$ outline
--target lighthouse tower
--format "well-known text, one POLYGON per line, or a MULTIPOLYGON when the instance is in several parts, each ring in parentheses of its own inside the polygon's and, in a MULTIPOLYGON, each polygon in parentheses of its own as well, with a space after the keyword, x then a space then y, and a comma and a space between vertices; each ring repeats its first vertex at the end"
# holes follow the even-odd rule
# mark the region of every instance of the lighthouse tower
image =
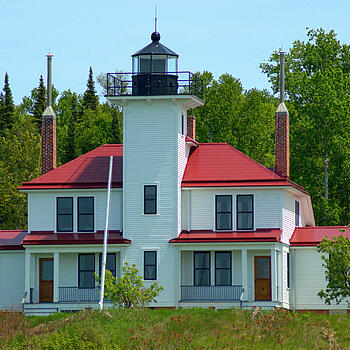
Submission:
POLYGON ((176 306, 179 299, 180 282, 178 278, 179 274, 179 253, 176 247, 170 245, 169 240, 177 236, 181 230, 181 181, 186 166, 190 146, 186 145, 187 127, 187 110, 203 105, 202 97, 203 87, 202 81, 191 72, 178 72, 178 55, 160 43, 160 34, 154 31, 151 36, 152 43, 132 55, 132 73, 107 73, 107 99, 123 108, 123 236, 133 241, 129 247, 124 248, 123 261, 130 264, 135 263, 145 281, 145 285, 158 281, 164 288, 157 300, 157 306, 176 306))

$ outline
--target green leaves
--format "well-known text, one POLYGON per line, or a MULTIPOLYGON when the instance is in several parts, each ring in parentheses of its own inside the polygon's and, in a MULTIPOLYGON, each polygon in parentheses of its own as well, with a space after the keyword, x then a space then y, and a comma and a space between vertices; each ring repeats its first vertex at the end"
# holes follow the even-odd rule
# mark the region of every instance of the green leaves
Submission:
POLYGON ((205 105, 192 111, 192 113, 196 118, 196 124, 197 140, 200 142, 227 142, 249 156, 266 166, 272 166, 274 157, 274 115, 276 107, 276 100, 266 91, 261 91, 254 89, 245 92, 240 81, 228 74, 222 74, 216 82, 211 73, 205 71, 201 74, 197 73, 204 82, 204 97, 205 105))
MULTIPOLYGON (((118 282, 117 277, 114 277, 110 271, 106 270, 105 281, 105 298, 110 300, 116 306, 127 308, 134 308, 147 306, 152 302, 156 302, 156 298, 163 289, 163 287, 159 286, 157 282, 153 283, 150 287, 146 288, 143 283, 142 277, 138 274, 138 270, 135 264, 131 265, 131 266, 126 262, 123 267, 123 273, 118 282)), ((99 277, 98 280, 100 282, 99 277)))
POLYGON ((324 300, 326 304, 330 305, 333 300, 338 304, 343 300, 350 297, 350 240, 341 234, 339 237, 330 239, 328 237, 322 240, 322 241, 318 246, 318 251, 327 255, 322 255, 323 265, 325 268, 325 278, 327 282, 326 289, 320 291, 318 294, 324 300))
MULTIPOLYGON (((290 115, 290 127, 291 179, 306 188, 313 198, 317 225, 323 225, 344 224, 350 221, 349 187, 350 177, 349 159, 350 121, 350 49, 349 45, 342 44, 337 40, 334 31, 326 32, 321 28, 307 31, 307 41, 295 41, 285 57, 286 94, 288 98, 287 105, 290 115)), ((273 92, 278 92, 279 70, 279 54, 275 51, 271 56, 269 62, 260 64, 261 69, 268 77, 272 85, 273 92)))

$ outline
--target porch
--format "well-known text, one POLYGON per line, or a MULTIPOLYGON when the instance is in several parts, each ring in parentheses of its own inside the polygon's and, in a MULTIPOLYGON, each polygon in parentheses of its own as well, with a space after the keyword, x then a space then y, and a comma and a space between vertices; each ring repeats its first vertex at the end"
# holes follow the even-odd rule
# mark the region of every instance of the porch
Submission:
MULTIPOLYGON (((41 309, 44 304, 52 307, 61 309, 62 304, 68 304, 70 309, 74 310, 73 303, 79 308, 91 307, 93 304, 97 305, 100 298, 100 291, 97 285, 95 275, 99 276, 102 266, 102 247, 84 247, 80 247, 34 248, 26 249, 25 258, 25 288, 26 294, 24 300, 25 308, 37 308, 41 309)), ((122 255, 123 248, 110 246, 108 251, 106 268, 111 271, 114 276, 121 274, 122 259, 122 255)))
POLYGON ((212 306, 213 303, 220 304, 224 307, 230 307, 234 306, 249 307, 257 305, 266 305, 266 307, 282 306, 283 300, 282 280, 283 280, 282 254, 280 249, 274 245, 253 245, 242 247, 235 245, 219 245, 199 244, 186 246, 182 244, 179 248, 179 279, 180 283, 179 292, 179 305, 183 307, 190 306, 212 306))

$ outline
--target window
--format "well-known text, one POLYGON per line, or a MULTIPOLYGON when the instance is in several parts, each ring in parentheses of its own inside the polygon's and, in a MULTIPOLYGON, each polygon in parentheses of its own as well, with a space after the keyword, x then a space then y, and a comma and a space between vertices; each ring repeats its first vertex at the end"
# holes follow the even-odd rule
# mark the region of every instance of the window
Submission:
POLYGON ((216 195, 215 200, 215 208, 216 215, 215 222, 216 230, 232 230, 232 196, 230 195, 216 195))
POLYGON ((194 252, 194 284, 197 286, 206 286, 210 285, 210 252, 194 252))
POLYGON ((57 232, 72 232, 73 230, 73 198, 71 197, 57 197, 57 207, 56 205, 57 213, 57 232))
MULTIPOLYGON (((106 270, 108 270, 112 273, 113 277, 116 277, 116 254, 114 253, 107 253, 106 266, 106 270)), ((102 260, 103 254, 99 254, 99 276, 101 276, 102 264, 102 260)))
POLYGON ((184 122, 185 124, 185 119, 183 114, 182 113, 181 125, 182 135, 186 134, 185 133, 185 125, 184 122))
POLYGON ((78 257, 79 261, 78 262, 78 268, 79 272, 78 281, 79 288, 94 288, 95 286, 95 278, 94 274, 95 272, 95 254, 79 254, 78 257))
POLYGON ((81 232, 93 232, 94 230, 94 198, 92 197, 78 197, 78 231, 81 232))
POLYGON ((232 265, 231 252, 215 252, 215 285, 220 286, 227 285, 231 285, 232 283, 232 278, 231 267, 232 265))
POLYGON ((240 230, 252 230, 254 225, 253 224, 253 195, 237 195, 237 229, 240 230))
POLYGON ((157 214, 157 185, 145 185, 144 188, 144 214, 157 214))
POLYGON ((295 201, 295 226, 299 226, 299 217, 300 205, 298 201, 295 201))
POLYGON ((157 278, 157 252, 155 251, 144 251, 144 280, 156 280, 157 278))
POLYGON ((287 288, 290 288, 290 256, 288 252, 287 255, 287 288))

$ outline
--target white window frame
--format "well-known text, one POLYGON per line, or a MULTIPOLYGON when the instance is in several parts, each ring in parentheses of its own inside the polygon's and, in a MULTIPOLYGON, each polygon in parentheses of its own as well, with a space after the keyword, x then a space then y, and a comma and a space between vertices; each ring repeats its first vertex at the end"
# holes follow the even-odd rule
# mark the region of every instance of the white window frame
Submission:
POLYGON ((147 283, 154 283, 155 281, 159 281, 159 254, 160 248, 158 247, 153 247, 155 248, 149 247, 145 248, 142 248, 142 280, 147 283), (147 279, 146 281, 144 278, 144 253, 147 252, 156 252, 156 278, 155 280, 151 280, 147 279))
POLYGON ((255 205, 256 197, 254 193, 249 192, 245 193, 236 193, 235 196, 235 219, 235 225, 234 227, 236 231, 243 232, 255 231, 256 229, 256 218, 255 205), (245 196, 247 195, 251 195, 253 199, 253 206, 252 210, 253 216, 253 225, 252 229, 238 229, 238 225, 237 227, 238 221, 238 208, 237 204, 238 196, 245 196))
POLYGON ((87 191, 86 194, 70 194, 66 193, 61 195, 62 194, 58 194, 54 196, 54 216, 55 220, 54 227, 54 233, 93 233, 97 232, 97 228, 96 225, 97 221, 96 216, 97 218, 96 201, 96 195, 94 194, 89 194, 87 191), (78 231, 78 197, 92 197, 94 202, 94 231, 78 231), (57 198, 73 198, 73 231, 65 232, 57 231, 57 198))
POLYGON ((146 217, 159 216, 160 214, 160 189, 159 182, 155 182, 151 183, 143 183, 141 186, 141 203, 142 201, 141 210, 141 215, 146 217), (145 186, 156 186, 157 188, 156 205, 156 209, 157 209, 155 214, 145 214, 144 211, 144 190, 145 186))

